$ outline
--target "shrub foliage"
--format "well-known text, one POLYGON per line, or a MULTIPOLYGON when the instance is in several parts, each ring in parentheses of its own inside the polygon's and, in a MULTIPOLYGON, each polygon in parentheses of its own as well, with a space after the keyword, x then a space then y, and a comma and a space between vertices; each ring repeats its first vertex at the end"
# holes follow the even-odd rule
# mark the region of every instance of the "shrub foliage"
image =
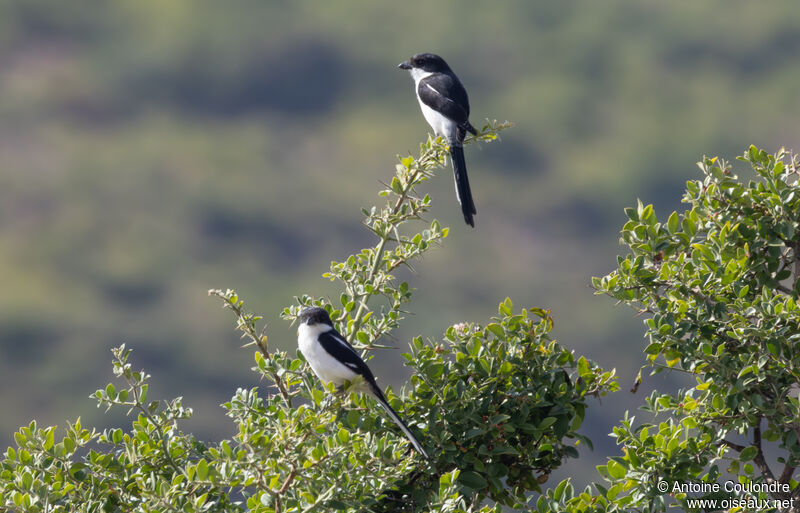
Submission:
POLYGON ((682 213, 672 212, 664 222, 658 219, 651 204, 625 209, 629 220, 623 227, 621 241, 631 252, 618 260, 618 268, 607 276, 593 279, 596 289, 635 309, 646 317, 646 364, 653 372, 676 371, 689 375, 692 385, 672 393, 651 393, 643 409, 659 422, 638 422, 627 416, 613 432, 624 453, 597 469, 605 481, 576 494, 568 481, 538 500, 538 511, 663 511, 671 504, 688 511, 700 509, 695 499, 716 500, 716 508, 707 503, 706 509, 800 512, 800 489, 794 475, 800 460, 800 406, 796 390, 800 377, 800 230, 800 190, 797 157, 783 150, 773 155, 752 146, 740 159, 750 164, 754 178, 745 182, 733 174, 730 164, 715 158, 706 158, 699 164, 704 178, 688 182, 683 200, 689 207, 682 213), (674 488, 678 485, 696 484, 697 493, 674 488))
MULTIPOLYGON (((15 434, 16 448, 7 449, 0 471, 3 509, 30 512, 107 511, 227 511, 288 512, 331 511, 501 511, 503 506, 523 508, 552 471, 568 457, 577 457, 576 445, 590 441, 578 433, 589 398, 617 389, 613 374, 572 353, 550 338, 553 321, 546 309, 516 309, 509 299, 500 304, 497 315, 484 324, 467 323, 447 328, 441 341, 413 340, 404 358, 414 375, 400 394, 387 390, 388 401, 418 434, 432 459, 423 460, 370 398, 323 388, 297 351, 286 352, 269 345, 265 328, 233 290, 210 290, 232 312, 248 347, 255 347, 255 371, 268 386, 238 390, 223 407, 236 426, 235 435, 226 441, 200 441, 181 430, 181 422, 193 413, 178 400, 149 400, 147 373, 133 370, 130 348, 114 349, 113 371, 118 380, 93 394, 100 407, 126 409, 133 420, 130 427, 95 431, 82 426, 80 420, 67 425, 65 435, 56 437, 57 429, 32 423, 15 434)), ((392 274, 441 243, 449 231, 437 222, 424 220, 432 199, 416 191, 445 161, 447 149, 440 140, 429 140, 420 147, 420 156, 400 158, 395 175, 380 194, 388 199, 384 207, 364 209, 364 225, 376 236, 376 244, 332 265, 326 277, 341 283, 341 294, 335 299, 301 295, 282 313, 291 322, 302 308, 313 304, 326 307, 339 328, 366 358, 381 346, 379 341, 398 326, 414 290, 392 274)), ((490 142, 509 124, 488 123, 474 140, 490 142)))

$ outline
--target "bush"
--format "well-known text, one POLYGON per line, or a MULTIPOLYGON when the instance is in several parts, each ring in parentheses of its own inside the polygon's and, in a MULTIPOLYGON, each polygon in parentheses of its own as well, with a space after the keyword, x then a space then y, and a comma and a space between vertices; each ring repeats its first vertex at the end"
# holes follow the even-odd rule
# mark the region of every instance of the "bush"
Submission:
POLYGON ((611 296, 646 316, 646 366, 654 372, 679 371, 691 377, 695 385, 672 393, 652 392, 643 409, 661 419, 658 423, 639 423, 627 416, 613 432, 624 453, 597 469, 607 484, 597 484, 577 495, 567 481, 538 501, 538 511, 665 511, 670 501, 687 511, 743 508, 749 511, 799 511, 800 492, 793 474, 800 460, 800 404, 796 395, 800 374, 800 308, 797 304, 800 287, 800 189, 796 157, 782 150, 773 156, 752 146, 741 159, 749 163, 756 178, 746 183, 738 179, 727 162, 707 157, 700 164, 704 179, 689 181, 683 199, 690 207, 681 214, 673 212, 660 223, 651 204, 626 209, 629 220, 622 229, 622 241, 630 250, 629 256, 619 257, 617 270, 592 282, 599 293, 611 296), (771 464, 766 454, 777 454, 771 464))
MULTIPOLYGON (((419 435, 432 460, 423 460, 371 400, 352 394, 343 396, 321 386, 298 352, 291 354, 269 348, 266 329, 233 290, 211 290, 236 317, 237 327, 256 349, 254 370, 269 384, 267 390, 240 389, 224 407, 236 426, 236 435, 230 440, 202 443, 180 429, 180 422, 193 413, 178 400, 149 401, 146 372, 132 370, 130 348, 114 349, 114 372, 123 386, 111 384, 93 394, 100 406, 125 408, 135 417, 130 429, 88 430, 79 421, 68 425, 64 438, 55 439, 56 427, 39 428, 35 422, 16 433, 17 448, 8 448, 0 472, 3 506, 10 511, 248 511, 269 512, 312 511, 501 511, 503 505, 521 509, 566 457, 577 457, 576 445, 591 442, 579 433, 588 399, 617 389, 614 376, 548 338, 554 322, 546 309, 516 309, 509 299, 500 304, 498 315, 485 325, 469 324, 448 327, 441 342, 414 340, 405 358, 414 373, 409 387, 399 395, 387 389, 388 401, 419 435)), ((364 225, 374 233, 378 242, 340 262, 333 262, 326 278, 341 281, 341 294, 335 301, 301 294, 282 314, 289 321, 308 305, 325 306, 340 330, 365 357, 379 347, 378 342, 398 326, 413 292, 407 282, 399 282, 392 273, 440 244, 449 232, 436 221, 423 221, 432 199, 415 191, 444 163, 447 149, 440 141, 427 140, 418 158, 402 157, 388 188, 380 193, 389 199, 383 208, 364 209, 364 225), (426 228, 407 235, 407 227, 422 222, 426 228)), ((507 124, 489 123, 475 139, 490 143, 507 124)))

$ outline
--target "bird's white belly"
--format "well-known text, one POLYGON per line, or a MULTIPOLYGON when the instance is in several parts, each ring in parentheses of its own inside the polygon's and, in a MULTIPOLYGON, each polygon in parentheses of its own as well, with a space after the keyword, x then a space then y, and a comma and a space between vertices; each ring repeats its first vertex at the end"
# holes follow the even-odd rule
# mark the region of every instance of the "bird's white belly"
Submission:
POLYGON ((317 326, 311 327, 303 323, 298 329, 298 347, 313 371, 323 383, 332 383, 337 386, 341 385, 346 381, 352 381, 355 373, 330 355, 317 340, 318 335, 322 332, 317 326))
POLYGON ((424 117, 433 130, 436 136, 442 137, 448 142, 456 141, 457 135, 457 128, 454 122, 435 110, 423 103, 418 97, 419 104, 424 117))

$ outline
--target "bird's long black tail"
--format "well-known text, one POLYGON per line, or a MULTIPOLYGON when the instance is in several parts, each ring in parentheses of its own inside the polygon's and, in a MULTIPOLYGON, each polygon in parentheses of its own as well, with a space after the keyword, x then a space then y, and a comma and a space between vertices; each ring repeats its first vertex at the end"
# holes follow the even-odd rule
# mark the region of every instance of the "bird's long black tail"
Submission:
POLYGON ((381 390, 377 386, 377 384, 368 383, 370 394, 386 411, 395 423, 401 429, 418 453, 422 455, 426 459, 430 459, 420 443, 396 412, 391 408, 381 390))
POLYGON ((454 173, 456 193, 463 213, 465 222, 474 228, 474 222, 473 215, 477 213, 472 196, 468 178, 463 148, 460 144, 457 145, 453 144, 450 147, 450 152, 454 173))

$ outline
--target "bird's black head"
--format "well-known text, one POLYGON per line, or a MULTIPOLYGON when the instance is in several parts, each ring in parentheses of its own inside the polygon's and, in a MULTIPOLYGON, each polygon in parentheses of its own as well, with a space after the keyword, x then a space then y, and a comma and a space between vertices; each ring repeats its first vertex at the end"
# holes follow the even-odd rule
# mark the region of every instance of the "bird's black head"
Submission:
POLYGON ((318 307, 311 307, 303 310, 298 316, 299 322, 313 326, 319 324, 324 324, 332 327, 333 325, 329 315, 325 309, 318 307))
POLYGON ((438 55, 430 53, 421 53, 413 56, 408 60, 403 62, 398 65, 399 68, 408 70, 415 69, 419 69, 428 72, 440 72, 449 71, 450 69, 446 62, 438 55))

